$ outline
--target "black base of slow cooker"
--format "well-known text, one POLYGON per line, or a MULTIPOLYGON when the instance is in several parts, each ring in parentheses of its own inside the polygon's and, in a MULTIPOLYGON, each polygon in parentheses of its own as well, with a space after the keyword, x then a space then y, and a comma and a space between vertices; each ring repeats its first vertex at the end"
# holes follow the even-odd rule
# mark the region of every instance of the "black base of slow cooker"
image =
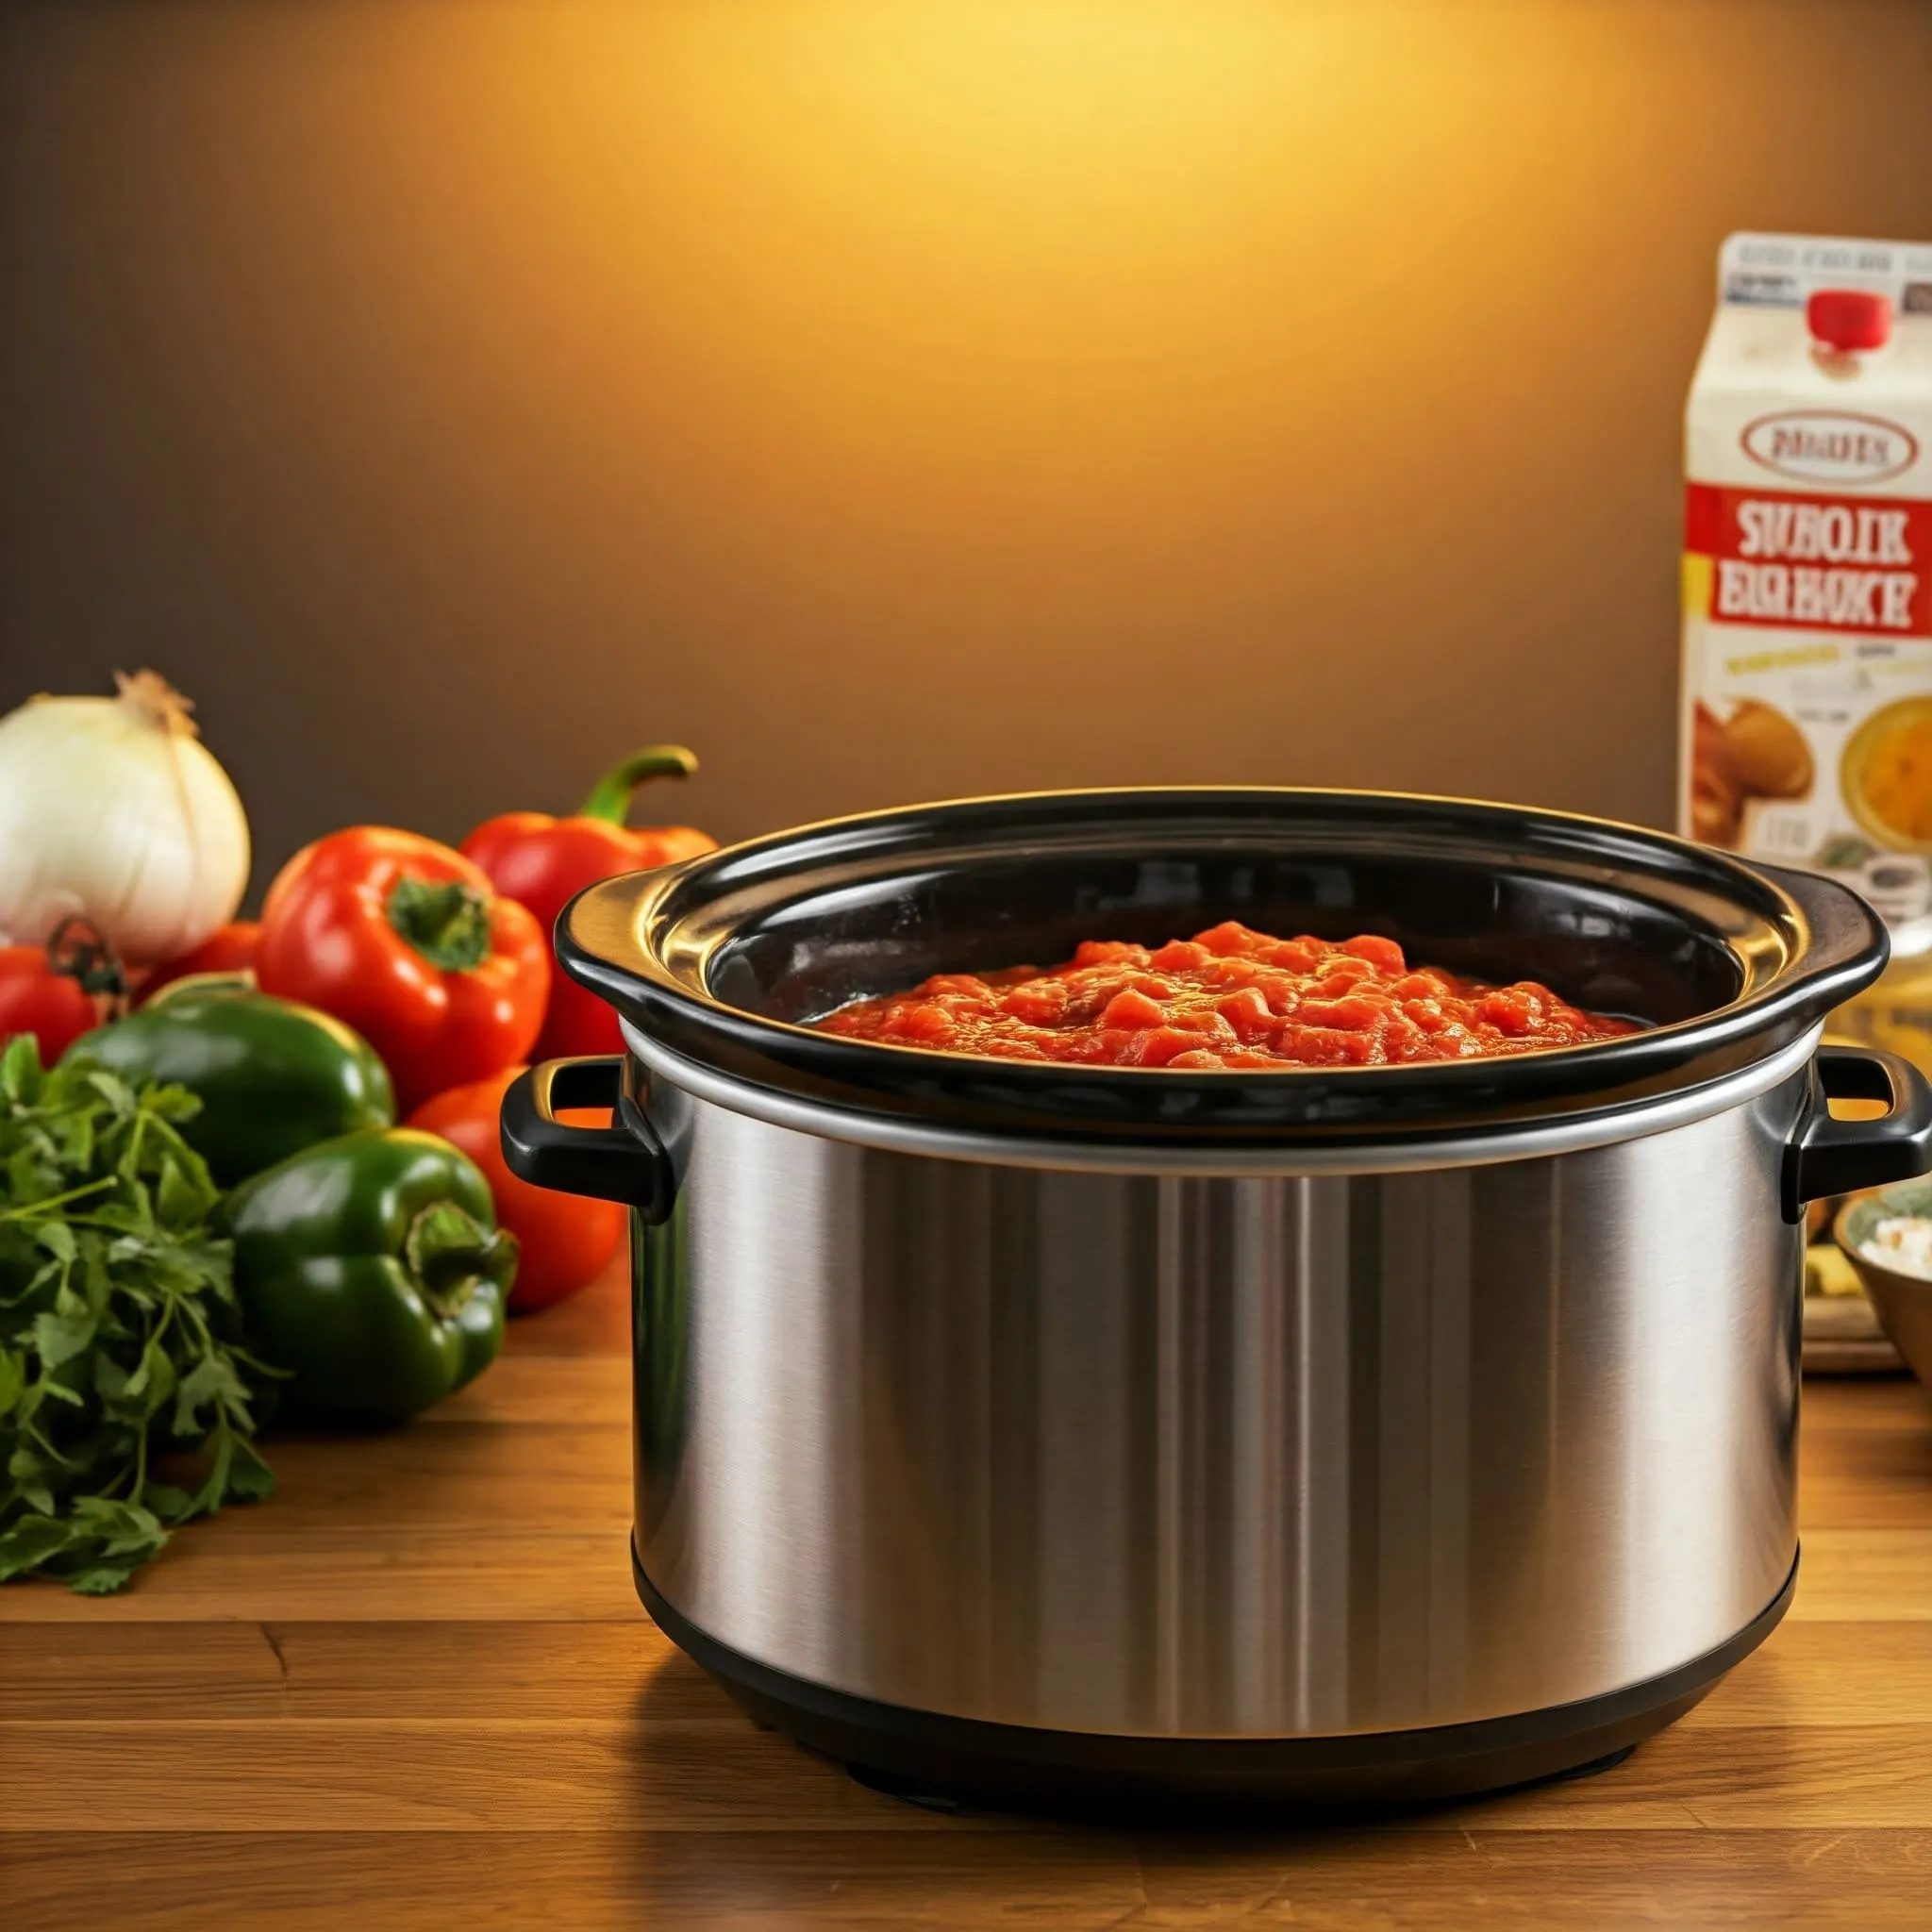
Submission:
POLYGON ((863 1782, 908 1798, 955 1800, 1069 1813, 1200 1810, 1357 1809, 1436 1804, 1606 1767, 1698 1703, 1727 1672, 1762 1642, 1785 1614, 1795 1588, 1797 1563, 1771 1605, 1727 1641, 1673 1672, 1599 1697, 1495 1719, 1403 1731, 1311 1738, 1181 1739, 1067 1732, 939 1715, 858 1697, 775 1671, 717 1641, 669 1607, 647 1578, 632 1548, 637 1592, 665 1635, 718 1681, 754 1720, 845 1763, 863 1782))

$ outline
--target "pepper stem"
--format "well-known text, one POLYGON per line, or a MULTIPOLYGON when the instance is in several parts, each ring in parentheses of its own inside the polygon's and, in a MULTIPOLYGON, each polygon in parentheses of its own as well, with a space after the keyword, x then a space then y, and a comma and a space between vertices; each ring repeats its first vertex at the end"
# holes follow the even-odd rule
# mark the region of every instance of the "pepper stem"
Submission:
POLYGON ((489 955, 491 944, 491 904, 487 895, 460 880, 436 881, 407 875, 398 879, 389 893, 385 908, 391 926, 416 952, 441 971, 474 972, 489 955))
POLYGON ((682 746, 666 744, 646 747, 629 755, 600 779, 577 815, 622 824, 626 817, 634 791, 651 778, 668 776, 688 777, 699 768, 695 755, 682 746))
POLYGON ((519 1250, 517 1239, 507 1230, 489 1227, 451 1201, 432 1203, 415 1216, 405 1238, 403 1258, 425 1300, 441 1319, 454 1318, 483 1280, 491 1281, 507 1291, 514 1277, 519 1250))

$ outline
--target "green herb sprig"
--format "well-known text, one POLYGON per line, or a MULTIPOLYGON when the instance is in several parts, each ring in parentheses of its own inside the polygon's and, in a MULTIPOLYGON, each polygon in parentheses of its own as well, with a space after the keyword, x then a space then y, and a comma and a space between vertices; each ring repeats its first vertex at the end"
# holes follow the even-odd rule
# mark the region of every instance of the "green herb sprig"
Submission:
POLYGON ((176 1129, 201 1104, 182 1088, 130 1083, 86 1059, 42 1070, 33 1036, 17 1036, 0 1053, 0 1581, 38 1574, 59 1578, 85 1594, 113 1591, 162 1550, 174 1526, 273 1491, 273 1474, 254 1446, 255 1401, 275 1374, 242 1348, 229 1244, 210 1229, 219 1196, 204 1163, 176 1129), (164 1481, 158 1462, 192 1486, 164 1481))

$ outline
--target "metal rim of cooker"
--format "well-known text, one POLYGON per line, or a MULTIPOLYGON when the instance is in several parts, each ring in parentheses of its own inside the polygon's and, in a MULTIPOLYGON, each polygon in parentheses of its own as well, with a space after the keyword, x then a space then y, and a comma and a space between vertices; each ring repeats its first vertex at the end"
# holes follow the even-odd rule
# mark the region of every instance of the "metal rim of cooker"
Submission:
POLYGON ((1397 1138, 1435 1143, 1428 1158, 1468 1158, 1467 1142, 1567 1124, 1584 1144, 1626 1134, 1668 1101, 1725 1106, 1802 1064, 1827 1012, 1877 977, 1888 955, 1885 928, 1854 893, 1818 875, 1762 866, 1661 834, 1573 814, 1406 794, 1271 788, 1149 788, 1020 794, 865 814, 768 836, 658 871, 604 881, 575 897, 558 922, 557 953, 566 972, 618 1008, 638 1057, 690 1090, 730 1088, 740 1110, 808 1110, 819 1132, 836 1116, 851 1140, 863 1121, 916 1136, 1031 1142, 1033 1155, 1110 1142, 1149 1149, 1363 1149, 1397 1138), (1376 1067, 1194 1072, 1016 1061, 841 1038, 721 996, 716 982, 742 970, 748 934, 805 930, 854 903, 894 908, 974 869, 1146 863, 1165 851, 1309 869, 1408 865, 1491 884, 1493 897, 1538 892, 1624 911, 1728 957, 1733 991, 1708 1008, 1608 1041, 1504 1057, 1376 1067))
POLYGON ((1041 1139, 933 1125, 915 1120, 860 1115, 732 1079, 668 1051, 624 1021, 625 1046, 648 1072, 692 1097, 779 1127, 888 1152, 1014 1167, 1121 1174, 1146 1174, 1229 1178, 1379 1174, 1484 1165, 1584 1152, 1698 1122, 1758 1097, 1805 1069, 1817 1050, 1821 1029, 1816 1027, 1769 1058, 1717 1080, 1666 1092, 1629 1107, 1511 1124, 1462 1137, 1401 1136, 1378 1144, 1280 1141, 1254 1147, 1213 1142, 1159 1145, 1110 1140, 1041 1139))

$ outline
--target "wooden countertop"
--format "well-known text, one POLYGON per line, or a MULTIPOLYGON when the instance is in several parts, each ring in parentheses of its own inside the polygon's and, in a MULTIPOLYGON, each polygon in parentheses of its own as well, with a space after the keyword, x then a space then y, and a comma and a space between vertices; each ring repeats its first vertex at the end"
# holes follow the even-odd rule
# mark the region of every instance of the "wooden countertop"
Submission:
POLYGON ((191 1530, 123 1597, 92 1603, 41 1585, 0 1589, 0 1918, 12 1932, 42 1927, 791 1926, 1924 1926, 1932 1923, 1932 1403, 1907 1380, 1807 1384, 1803 1487, 1804 1566, 1795 1608, 1773 1641, 1689 1718, 1600 1777, 1381 1826, 1185 1838, 941 1815, 886 1799, 748 1721, 658 1635, 634 1600, 625 1555, 629 1456, 622 1283, 614 1276, 573 1304, 515 1325, 507 1357, 474 1389, 412 1426, 375 1441, 276 1444, 277 1498, 191 1530))

